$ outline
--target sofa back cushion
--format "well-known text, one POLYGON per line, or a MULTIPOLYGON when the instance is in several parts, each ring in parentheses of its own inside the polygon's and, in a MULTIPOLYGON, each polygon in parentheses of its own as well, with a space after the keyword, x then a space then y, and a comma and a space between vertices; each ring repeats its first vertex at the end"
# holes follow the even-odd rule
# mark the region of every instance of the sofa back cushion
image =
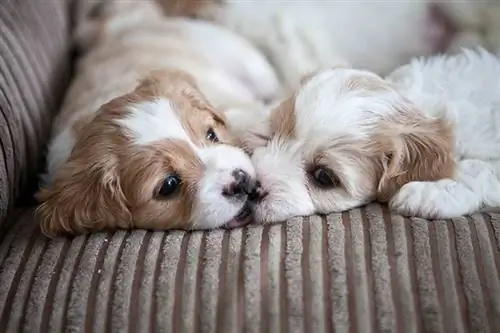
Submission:
POLYGON ((42 164, 45 145, 50 133, 50 127, 64 93, 69 73, 70 55, 70 39, 69 1, 2 0, 0 8, 0 226, 6 215, 17 199, 31 187, 33 189, 37 184, 37 174, 42 164))

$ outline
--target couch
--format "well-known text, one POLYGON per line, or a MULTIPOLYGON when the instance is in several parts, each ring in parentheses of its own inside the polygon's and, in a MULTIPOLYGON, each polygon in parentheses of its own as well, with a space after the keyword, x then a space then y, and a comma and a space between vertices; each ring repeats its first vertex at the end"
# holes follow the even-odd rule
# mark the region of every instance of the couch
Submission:
POLYGON ((451 220, 430 221, 393 215, 385 207, 375 204, 340 214, 296 218, 280 224, 250 227, 233 231, 187 232, 152 232, 143 230, 107 232, 72 238, 48 239, 42 235, 33 216, 34 205, 33 194, 37 186, 37 174, 43 167, 44 148, 50 133, 50 126, 69 82, 75 53, 71 45, 71 31, 77 18, 78 0, 2 0, 0 9, 0 332, 366 332, 500 332, 500 214, 482 213, 451 220))

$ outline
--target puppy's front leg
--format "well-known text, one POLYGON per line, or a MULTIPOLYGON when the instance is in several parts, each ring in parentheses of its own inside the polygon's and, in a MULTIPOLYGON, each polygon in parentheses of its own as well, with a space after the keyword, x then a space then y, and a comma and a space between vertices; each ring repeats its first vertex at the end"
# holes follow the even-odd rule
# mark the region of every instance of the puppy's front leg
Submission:
POLYGON ((500 163, 488 162, 477 160, 464 160, 459 162, 455 179, 445 179, 434 182, 410 182, 403 186, 389 202, 390 209, 405 216, 413 216, 431 219, 451 218, 473 213, 485 207, 500 207, 500 163))

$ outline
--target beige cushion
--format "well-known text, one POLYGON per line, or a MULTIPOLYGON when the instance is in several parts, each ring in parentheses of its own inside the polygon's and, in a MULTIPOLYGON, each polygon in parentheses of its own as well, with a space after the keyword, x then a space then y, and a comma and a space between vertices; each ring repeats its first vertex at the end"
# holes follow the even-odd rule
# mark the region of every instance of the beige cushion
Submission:
POLYGON ((94 332, 147 332, 155 327, 160 332, 234 332, 244 329, 250 332, 440 332, 500 332, 500 215, 479 214, 469 218, 431 222, 392 216, 377 204, 364 209, 322 217, 298 218, 283 224, 250 227, 233 231, 193 232, 149 232, 143 231, 104 233, 70 239, 47 240, 37 231, 29 210, 18 212, 8 232, 0 237, 0 326, 7 332, 14 332, 21 328, 26 332, 87 331, 94 327, 94 332))

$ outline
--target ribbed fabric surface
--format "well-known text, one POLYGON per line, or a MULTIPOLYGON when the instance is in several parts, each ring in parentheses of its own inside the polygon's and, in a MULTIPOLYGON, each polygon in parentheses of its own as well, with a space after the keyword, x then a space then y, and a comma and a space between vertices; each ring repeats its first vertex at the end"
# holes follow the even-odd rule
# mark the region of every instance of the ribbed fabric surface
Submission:
POLYGON ((500 332, 500 215, 479 214, 469 218, 430 222, 393 216, 377 204, 359 210, 322 217, 299 218, 271 226, 255 226, 232 231, 192 232, 149 232, 143 231, 103 233, 69 239, 48 240, 39 233, 31 216, 32 210, 21 211, 11 217, 16 220, 0 239, 0 327, 5 332, 319 332, 500 332))
POLYGON ((53 117, 56 113, 67 82, 69 59, 69 41, 68 2, 63 0, 36 1, 32 0, 1 0, 0 5, 0 224, 19 194, 29 185, 36 185, 34 179, 43 155, 43 147, 48 137, 53 117))

